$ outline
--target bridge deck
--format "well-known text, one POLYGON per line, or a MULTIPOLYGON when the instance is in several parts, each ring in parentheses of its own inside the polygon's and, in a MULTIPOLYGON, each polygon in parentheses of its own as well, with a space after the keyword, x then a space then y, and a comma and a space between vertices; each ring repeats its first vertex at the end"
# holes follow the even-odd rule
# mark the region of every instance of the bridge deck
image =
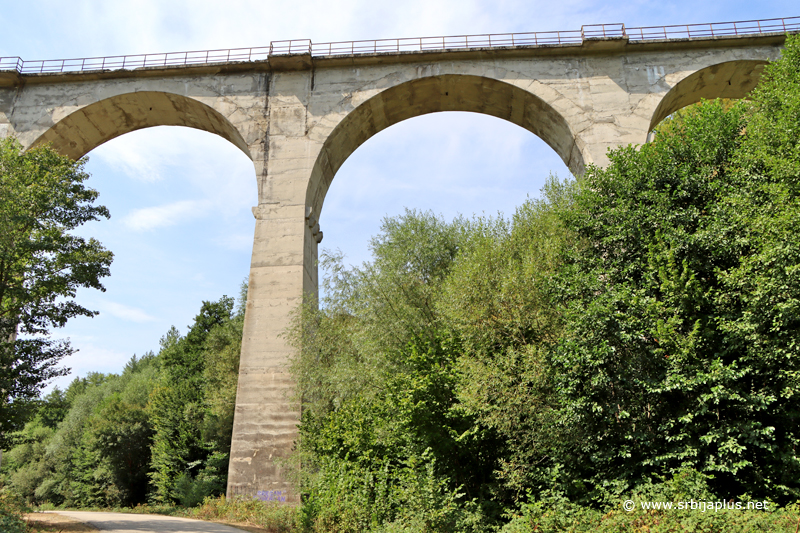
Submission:
POLYGON ((38 74, 100 72, 119 70, 200 66, 241 63, 261 63, 303 67, 304 63, 273 61, 280 56, 300 56, 322 58, 429 53, 438 52, 542 48, 547 49, 582 46, 605 42, 658 43, 677 41, 713 40, 760 36, 779 36, 800 32, 800 17, 729 22, 628 28, 623 23, 586 25, 579 30, 406 38, 314 43, 309 39, 274 41, 263 47, 177 52, 82 58, 26 61, 18 57, 0 57, 0 71, 14 71, 22 75, 38 74))

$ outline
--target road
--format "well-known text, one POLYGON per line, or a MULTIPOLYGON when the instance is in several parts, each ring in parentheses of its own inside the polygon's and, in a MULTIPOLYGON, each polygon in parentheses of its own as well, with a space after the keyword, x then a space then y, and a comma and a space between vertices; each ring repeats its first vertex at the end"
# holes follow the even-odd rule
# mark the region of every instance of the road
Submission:
POLYGON ((103 512, 66 511, 57 511, 56 514, 66 516, 89 524, 102 531, 108 531, 116 533, 167 533, 171 532, 182 533, 247 533, 240 529, 216 523, 174 517, 142 514, 134 514, 103 512))

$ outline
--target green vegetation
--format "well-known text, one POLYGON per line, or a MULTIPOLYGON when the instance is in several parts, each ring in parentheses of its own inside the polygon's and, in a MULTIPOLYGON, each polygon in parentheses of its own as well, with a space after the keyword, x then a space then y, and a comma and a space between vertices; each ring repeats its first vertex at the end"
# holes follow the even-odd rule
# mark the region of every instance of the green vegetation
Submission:
POLYGON ((348 269, 335 254, 322 258, 327 273, 326 298, 301 310, 290 335, 299 351, 293 365, 303 403, 300 446, 304 528, 315 531, 524 531, 657 529, 784 528, 797 523, 797 508, 705 514, 694 511, 621 511, 622 500, 770 500, 774 508, 800 499, 800 402, 800 268, 800 211, 800 41, 790 38, 782 59, 766 68, 763 81, 747 103, 702 102, 661 125, 652 144, 612 150, 607 168, 590 167, 580 181, 550 179, 540 200, 525 202, 511 219, 444 220, 415 210, 386 221, 372 244, 373 261, 348 269))
POLYGON ((73 300, 78 287, 104 289, 99 279, 108 275, 113 255, 93 239, 86 240, 70 232, 86 222, 109 216, 106 207, 93 205, 98 193, 82 184, 89 176, 83 169, 85 160, 73 161, 46 147, 35 148, 22 153, 20 144, 13 138, 0 139, 0 370, 0 449, 6 449, 8 433, 19 428, 30 412, 29 400, 35 398, 48 379, 66 374, 67 369, 57 367, 59 361, 72 352, 68 342, 46 338, 51 328, 63 326, 71 317, 96 315, 73 300))
POLYGON ((297 349, 291 365, 303 407, 296 461, 303 503, 297 508, 212 498, 224 488, 243 317, 230 298, 204 304, 188 333, 167 332, 158 354, 132 360, 120 376, 91 375, 39 401, 33 417, 17 432, 3 472, 8 485, 31 502, 86 506, 130 505, 145 501, 197 506, 194 516, 246 522, 276 531, 352 532, 761 531, 796 531, 800 517, 800 239, 800 38, 789 38, 782 59, 768 66, 749 102, 701 102, 660 125, 653 143, 611 151, 608 168, 590 167, 579 180, 551 178, 539 200, 526 200, 511 218, 459 218, 451 222, 412 210, 386 221, 372 243, 373 260, 359 267, 346 267, 340 254, 323 254, 324 298, 299 309, 287 337, 297 349), (766 510, 645 509, 644 502, 766 503, 766 510))
POLYGON ((10 436, 14 445, 3 457, 2 471, 7 485, 31 503, 84 507, 131 506, 147 502, 195 506, 206 497, 225 492, 244 307, 233 310, 234 299, 224 297, 218 302, 205 302, 185 337, 173 328, 162 338, 160 352, 130 359, 121 375, 92 374, 74 380, 66 391, 55 390, 37 402, 36 414, 21 429, 10 436))

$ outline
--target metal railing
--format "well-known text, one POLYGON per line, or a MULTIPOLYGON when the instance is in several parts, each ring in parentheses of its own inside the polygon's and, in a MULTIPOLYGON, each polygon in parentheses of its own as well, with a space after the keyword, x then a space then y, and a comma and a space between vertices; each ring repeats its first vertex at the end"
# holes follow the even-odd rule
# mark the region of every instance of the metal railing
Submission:
POLYGON ((625 37, 625 26, 621 23, 617 23, 615 24, 608 24, 586 25, 582 26, 581 31, 581 36, 583 40, 590 39, 613 38, 621 38, 625 37))
POLYGON ((274 41, 267 47, 243 48, 69 59, 25 61, 18 57, 0 57, 0 70, 14 70, 21 74, 31 74, 98 71, 155 67, 184 66, 239 62, 263 61, 274 55, 309 54, 313 56, 328 56, 437 51, 480 48, 530 47, 561 45, 578 45, 587 40, 610 38, 627 38, 633 42, 676 39, 709 38, 800 32, 800 17, 716 23, 627 28, 622 23, 585 25, 580 30, 406 38, 314 43, 309 39, 274 41))
POLYGON ((702 24, 678 25, 655 27, 627 28, 625 32, 631 41, 640 41, 670 39, 703 38, 725 37, 777 33, 792 33, 800 31, 800 17, 785 18, 702 24))

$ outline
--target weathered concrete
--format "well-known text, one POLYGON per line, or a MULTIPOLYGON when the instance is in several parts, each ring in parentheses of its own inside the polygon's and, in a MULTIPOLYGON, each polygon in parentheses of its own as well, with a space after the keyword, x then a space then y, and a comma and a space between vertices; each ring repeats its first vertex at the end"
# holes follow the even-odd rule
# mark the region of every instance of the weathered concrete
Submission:
POLYGON ((47 141, 63 153, 78 158, 108 140, 133 130, 159 125, 181 125, 209 131, 229 140, 253 160, 258 187, 258 205, 253 208, 256 223, 234 427, 228 493, 256 495, 265 499, 293 501, 298 497, 274 460, 291 451, 300 408, 291 400, 292 382, 284 368, 291 351, 280 335, 304 295, 317 293, 317 244, 321 237, 318 221, 327 191, 338 169, 354 150, 376 133, 400 121, 431 112, 460 111, 484 113, 513 122, 539 136, 555 150, 573 172, 581 173, 588 164, 605 165, 608 147, 645 142, 649 131, 667 115, 704 97, 742 98, 756 83, 765 62, 779 57, 782 36, 755 37, 634 43, 616 39, 534 48, 486 49, 329 57, 273 56, 265 62, 47 75, 21 75, 15 72, 0 73, 0 136, 16 135, 26 148, 47 141))

